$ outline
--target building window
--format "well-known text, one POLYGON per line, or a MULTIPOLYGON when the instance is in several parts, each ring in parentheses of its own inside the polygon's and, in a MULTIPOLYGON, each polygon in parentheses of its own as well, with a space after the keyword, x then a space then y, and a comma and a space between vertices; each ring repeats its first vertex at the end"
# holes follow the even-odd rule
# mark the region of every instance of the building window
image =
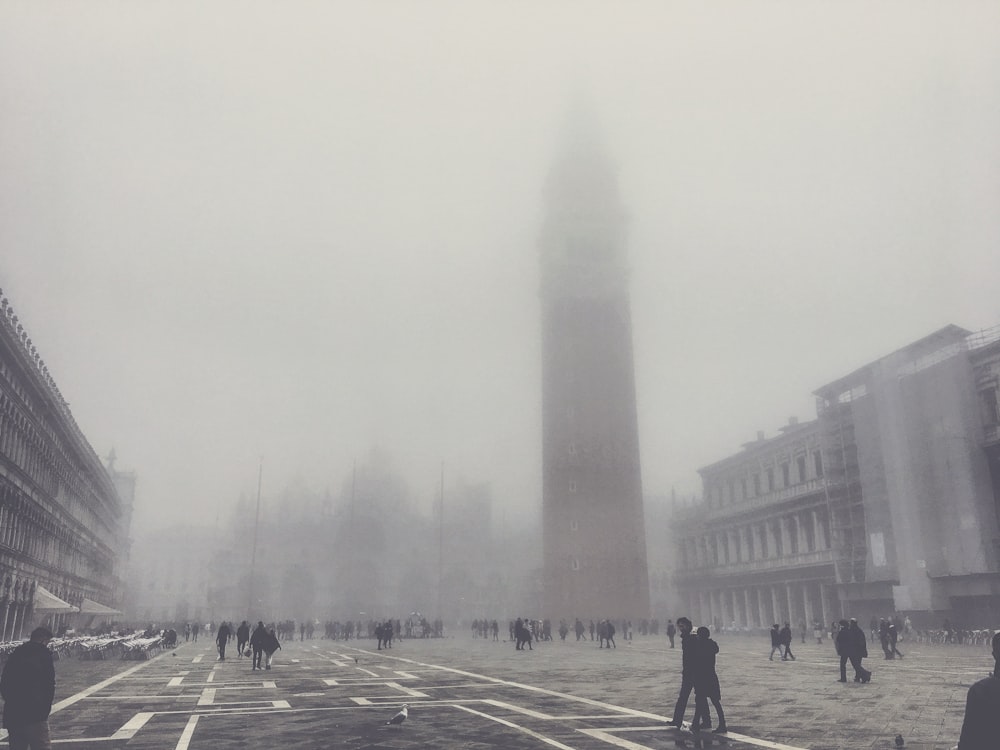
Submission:
POLYGON ((761 493, 760 478, 760 474, 754 474, 753 477, 754 495, 758 497, 761 493))
POLYGON ((578 571, 580 568, 579 561, 575 558, 571 558, 571 569, 574 571, 578 571))
POLYGON ((797 458, 798 480, 800 483, 806 481, 806 461, 805 456, 801 456, 797 458))
POLYGON ((790 484, 790 469, 789 464, 790 463, 786 462, 781 465, 782 470, 783 484, 784 487, 788 487, 790 484))
POLYGON ((815 469, 815 473, 816 477, 823 477, 823 464, 821 454, 818 450, 813 454, 815 469))
POLYGON ((769 492, 773 492, 775 488, 774 483, 774 472, 773 468, 768 468, 766 471, 767 483, 767 487, 769 492))

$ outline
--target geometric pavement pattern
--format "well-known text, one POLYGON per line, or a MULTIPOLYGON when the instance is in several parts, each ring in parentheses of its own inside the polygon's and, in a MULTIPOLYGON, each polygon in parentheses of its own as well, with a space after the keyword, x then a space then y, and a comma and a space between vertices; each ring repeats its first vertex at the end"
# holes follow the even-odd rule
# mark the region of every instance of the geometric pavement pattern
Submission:
POLYGON ((894 749, 893 737, 903 734, 908 750, 953 748, 960 730, 967 688, 993 665, 987 649, 902 643, 906 658, 890 662, 866 660, 876 674, 871 685, 837 684, 839 664, 829 644, 793 644, 796 662, 768 661, 769 644, 752 637, 721 637, 718 664, 729 733, 724 737, 667 728, 679 684, 680 649, 668 649, 664 638, 640 638, 607 651, 586 640, 535 644, 534 651, 516 652, 511 644, 461 636, 445 639, 395 641, 393 649, 375 650, 371 641, 288 641, 276 655, 272 670, 256 672, 230 648, 227 661, 217 662, 211 642, 188 643, 145 662, 119 662, 117 674, 91 684, 86 678, 87 662, 57 661, 57 685, 64 688, 62 672, 73 671, 76 692, 57 702, 49 722, 54 744, 81 750, 118 748, 244 750, 248 748, 503 748, 513 750, 707 747, 836 750, 843 748, 894 749), (405 703, 410 717, 401 726, 384 724, 405 703))

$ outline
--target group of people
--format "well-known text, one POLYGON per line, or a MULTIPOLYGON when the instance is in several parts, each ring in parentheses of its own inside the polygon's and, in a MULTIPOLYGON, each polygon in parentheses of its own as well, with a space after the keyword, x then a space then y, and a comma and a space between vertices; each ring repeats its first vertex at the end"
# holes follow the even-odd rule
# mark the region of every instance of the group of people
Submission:
POLYGON ((771 642, 771 651, 768 659, 773 661, 775 652, 778 653, 782 661, 790 660, 794 661, 795 657, 791 650, 792 634, 790 624, 786 622, 783 627, 776 623, 772 625, 770 632, 771 642))
POLYGON ((234 631, 230 623, 224 621, 220 625, 216 635, 216 644, 218 651, 218 661, 225 661, 226 648, 229 642, 235 638, 237 647, 237 654, 240 659, 246 656, 252 656, 252 671, 261 670, 262 660, 264 664, 263 669, 270 670, 274 655, 281 647, 273 624, 265 628, 263 621, 258 621, 252 632, 248 623, 245 619, 234 631))

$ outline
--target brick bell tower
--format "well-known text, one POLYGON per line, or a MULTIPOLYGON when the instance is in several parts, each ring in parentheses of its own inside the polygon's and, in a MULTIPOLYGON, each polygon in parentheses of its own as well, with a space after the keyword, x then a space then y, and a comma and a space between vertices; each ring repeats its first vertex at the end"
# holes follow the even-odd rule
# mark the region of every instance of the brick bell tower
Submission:
POLYGON ((651 616, 646 555, 628 277, 625 247, 626 217, 618 192, 615 170, 587 116, 579 112, 572 117, 562 151, 552 167, 545 189, 545 210, 540 242, 542 333, 544 616, 554 620, 630 618, 634 621, 651 616))

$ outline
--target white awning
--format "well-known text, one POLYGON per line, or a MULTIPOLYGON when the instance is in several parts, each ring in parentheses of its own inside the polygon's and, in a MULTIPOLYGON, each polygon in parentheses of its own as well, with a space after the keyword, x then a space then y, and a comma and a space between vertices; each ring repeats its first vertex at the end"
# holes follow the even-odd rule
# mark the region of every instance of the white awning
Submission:
POLYGON ((87 598, 83 598, 79 612, 85 615, 105 615, 109 616, 116 615, 122 615, 122 612, 96 602, 87 598))
POLYGON ((36 585, 33 602, 33 609, 35 613, 42 614, 56 614, 73 612, 77 612, 78 608, 62 600, 40 585, 36 585))

